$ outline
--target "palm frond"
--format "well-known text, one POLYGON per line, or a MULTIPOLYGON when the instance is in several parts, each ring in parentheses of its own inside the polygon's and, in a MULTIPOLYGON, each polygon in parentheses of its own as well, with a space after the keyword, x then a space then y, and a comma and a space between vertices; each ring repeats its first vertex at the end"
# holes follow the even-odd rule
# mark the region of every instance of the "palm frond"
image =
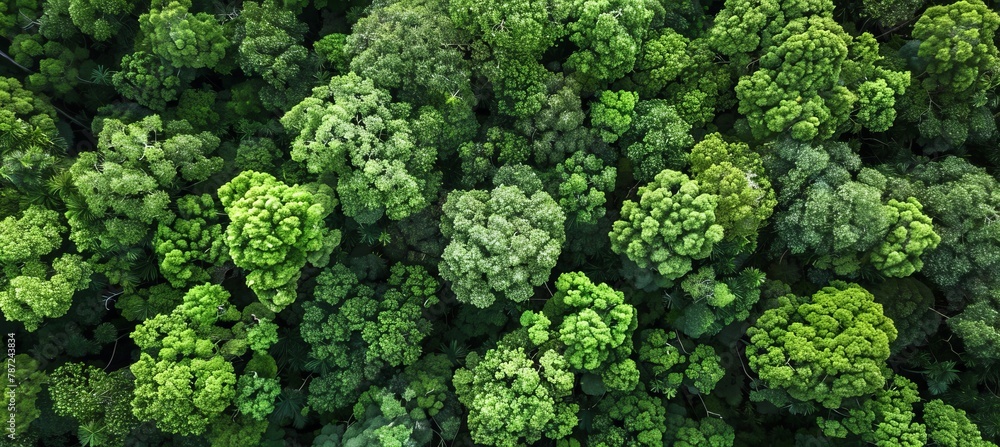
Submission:
POLYGON ((78 437, 82 446, 87 447, 99 447, 105 445, 106 440, 104 432, 105 427, 95 422, 89 422, 87 423, 80 424, 78 431, 78 437))

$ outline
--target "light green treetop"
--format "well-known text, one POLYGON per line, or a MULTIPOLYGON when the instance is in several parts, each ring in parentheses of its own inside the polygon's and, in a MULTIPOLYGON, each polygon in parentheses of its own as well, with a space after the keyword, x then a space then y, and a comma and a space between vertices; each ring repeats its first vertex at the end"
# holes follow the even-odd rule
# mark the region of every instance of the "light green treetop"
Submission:
POLYGON ((82 152, 69 170, 82 203, 75 207, 71 202, 66 215, 71 231, 70 237, 81 249, 108 250, 134 245, 149 237, 153 222, 171 223, 176 215, 169 209, 169 194, 190 183, 204 180, 222 168, 222 158, 212 156, 220 140, 209 132, 195 132, 186 121, 164 121, 157 115, 152 115, 134 123, 126 124, 116 119, 105 119, 99 136, 97 152, 82 152))
POLYGON ((526 301, 532 296, 534 287, 547 281, 551 270, 555 265, 566 237, 564 228, 565 214, 547 192, 539 191, 529 196, 516 186, 500 186, 489 192, 480 190, 451 192, 443 207, 441 226, 442 233, 450 240, 439 265, 441 277, 450 282, 458 300, 481 307, 487 307, 499 297, 516 302, 526 301))
POLYGON ((638 375, 634 362, 629 358, 632 352, 632 334, 637 325, 636 309, 624 302, 624 294, 603 283, 595 284, 583 273, 575 272, 562 274, 555 282, 557 293, 548 300, 542 312, 526 311, 521 317, 520 323, 527 328, 529 337, 534 345, 549 347, 548 341, 558 341, 559 350, 574 371, 603 375, 603 387, 627 391, 635 388, 638 375), (628 377, 634 375, 635 381, 628 377))
POLYGON ((478 443, 501 447, 514 447, 546 438, 556 440, 569 435, 577 425, 578 404, 566 401, 573 391, 574 377, 565 359, 553 350, 530 354, 523 347, 502 343, 482 356, 475 353, 468 354, 465 367, 455 371, 453 381, 458 399, 469 409, 468 424, 473 440, 478 443))
POLYGON ((704 192, 719 196, 718 205, 715 211, 717 223, 725 229, 725 240, 738 242, 742 245, 752 247, 756 245, 757 234, 771 215, 777 204, 775 195, 759 154, 751 150, 748 144, 740 142, 731 143, 724 140, 720 133, 713 133, 694 146, 689 156, 693 178, 701 185, 704 192))
POLYGON ((7 319, 22 322, 28 331, 35 331, 45 318, 54 318, 62 316, 70 309, 75 291, 86 289, 90 284, 91 266, 78 255, 64 254, 52 261, 51 267, 39 261, 29 261, 16 273, 12 275, 17 270, 6 272, 8 279, 5 289, 0 290, 0 310, 7 319))
POLYGON ((716 17, 713 25, 708 34, 711 45, 716 51, 728 56, 750 53, 761 47, 767 47, 774 35, 779 33, 786 24, 794 20, 807 17, 832 18, 835 3, 830 0, 766 0, 762 1, 744 0, 726 0, 724 7, 716 17))
POLYGON ((107 41, 116 34, 121 26, 120 17, 132 12, 137 0, 70 0, 68 12, 73 23, 84 33, 92 36, 99 41, 107 41))
POLYGON ((925 426, 914 421, 915 415, 913 405, 921 400, 915 383, 899 375, 893 375, 884 388, 879 390, 870 398, 863 400, 858 407, 847 409, 845 417, 817 418, 817 422, 827 436, 834 438, 842 438, 857 439, 875 445, 891 445, 903 447, 921 447, 927 444, 927 432, 925 426))
POLYGON ((178 70, 167 64, 163 64, 158 56, 141 49, 121 57, 121 70, 114 73, 111 79, 116 90, 123 96, 151 109, 159 111, 166 111, 168 102, 176 101, 193 76, 191 71, 178 70))
POLYGON ((935 249, 941 241, 941 237, 934 231, 932 219, 923 214, 921 205, 914 197, 909 197, 904 203, 891 198, 886 205, 886 209, 890 214, 890 219, 894 222, 881 245, 875 248, 871 255, 871 262, 880 271, 888 276, 900 278, 908 276, 921 270, 923 266, 922 255, 927 251, 935 249))
POLYGON ((142 14, 139 20, 140 29, 149 40, 153 53, 161 57, 176 68, 213 68, 224 58, 229 42, 225 35, 222 25, 211 15, 203 12, 193 13, 189 12, 191 0, 156 1, 148 14, 142 14))
POLYGON ((426 207, 437 190, 441 175, 432 169, 437 156, 436 148, 421 145, 411 128, 409 104, 394 103, 387 91, 375 87, 372 80, 351 73, 331 79, 329 85, 315 88, 312 95, 293 107, 280 121, 294 136, 291 153, 292 160, 305 162, 310 172, 316 174, 337 173, 337 188, 345 214, 370 223, 384 212, 390 219, 399 220, 426 207))
POLYGON ((580 48, 566 59, 566 67, 579 73, 583 79, 592 79, 599 82, 612 82, 626 75, 633 69, 643 41, 654 14, 645 3, 619 0, 585 0, 572 2, 575 6, 571 12, 571 21, 566 27, 568 40, 580 48))
POLYGON ((613 191, 616 179, 616 169, 612 166, 605 166, 601 159, 592 154, 577 152, 556 167, 556 173, 560 182, 556 196, 568 220, 584 223, 594 223, 606 213, 605 205, 606 195, 613 191))
POLYGON ((957 447, 961 446, 976 447, 997 447, 994 443, 983 440, 978 426, 969 420, 964 410, 957 409, 939 399, 929 401, 925 404, 923 413, 928 429, 929 441, 944 447, 957 447))
POLYGON ((679 172, 663 169, 650 184, 638 188, 639 203, 627 199, 622 206, 621 220, 616 221, 610 234, 612 249, 615 253, 624 254, 641 268, 652 268, 666 278, 672 280, 680 278, 693 269, 692 260, 708 258, 714 244, 724 239, 724 228, 716 223, 715 211, 718 204, 718 196, 702 192, 698 182, 679 172))
POLYGON ((185 295, 182 303, 169 314, 159 314, 137 326, 131 337, 142 350, 138 361, 129 367, 135 378, 135 388, 131 411, 141 421, 154 421, 160 430, 183 435, 200 435, 206 431, 214 419, 230 406, 236 394, 236 378, 233 365, 225 360, 212 338, 232 338, 216 325, 219 320, 233 318, 227 311, 229 293, 219 285, 205 284, 191 288, 185 295))
POLYGON ((721 419, 712 417, 707 417, 697 421, 690 419, 685 419, 684 423, 676 433, 676 440, 673 447, 732 447, 735 437, 735 432, 731 426, 721 419))
POLYGON ((1000 55, 994 41, 994 35, 1000 25, 1000 15, 980 0, 961 0, 947 5, 937 5, 927 8, 913 27, 912 37, 920 41, 918 55, 928 60, 926 69, 928 74, 924 81, 925 88, 932 90, 940 87, 959 95, 963 94, 972 95, 974 103, 981 104, 985 90, 996 85, 995 75, 1000 68, 1000 55))
POLYGON ((778 299, 778 307, 767 310, 746 333, 750 338, 747 355, 751 369, 772 389, 783 390, 794 399, 817 402, 827 408, 839 408, 845 399, 873 394, 886 385, 885 362, 890 352, 889 345, 898 336, 891 320, 883 315, 882 308, 868 291, 858 285, 835 281, 814 294, 809 300, 787 295, 778 299))
POLYGON ((689 39, 670 28, 662 28, 658 33, 651 36, 643 45, 635 67, 632 77, 641 88, 639 92, 641 97, 648 99, 654 96, 671 82, 682 76, 683 72, 693 64, 692 56, 688 52, 689 39))
POLYGON ((66 231, 66 227, 60 222, 59 213, 37 205, 32 205, 21 213, 21 217, 8 216, 0 221, 0 246, 5 247, 0 253, 0 263, 5 269, 10 265, 37 259, 52 252, 62 245, 62 234, 66 231))
POLYGON ((31 125, 37 127, 44 133, 51 138, 56 136, 55 120, 56 114, 55 109, 45 101, 44 96, 33 93, 25 89, 22 83, 16 78, 0 76, 0 134, 10 132, 18 117, 31 125))
POLYGON ((638 95, 633 92, 604 90, 598 96, 599 100, 591 104, 590 117, 592 126, 599 129, 601 138, 607 143, 613 143, 630 128, 638 95))
POLYGON ((23 322, 27 331, 35 331, 45 318, 54 318, 62 316, 70 309, 74 293, 89 286, 92 269, 79 255, 64 253, 49 261, 49 256, 63 245, 66 228, 62 223, 58 213, 33 204, 24 210, 19 217, 9 216, 0 221, 0 246, 5 247, 0 254, 0 310, 7 320, 23 322))
POLYGON ((845 131, 857 132, 863 127, 878 130, 887 130, 895 117, 895 97, 902 94, 910 82, 906 72, 896 72, 875 66, 878 59, 878 45, 872 36, 865 34, 855 40, 831 17, 814 16, 789 21, 764 50, 759 60, 760 68, 751 75, 742 77, 736 87, 740 112, 746 115, 754 136, 761 140, 787 132, 799 141, 823 140, 845 131), (851 122, 852 116, 857 116, 856 122, 851 122))
POLYGON ((219 189, 218 196, 231 221, 226 230, 226 243, 229 247, 229 253, 236 265, 248 270, 247 283, 263 302, 276 311, 295 301, 297 282, 302 268, 308 261, 315 265, 325 265, 332 248, 339 244, 341 232, 325 227, 324 218, 332 212, 336 202, 329 188, 322 185, 314 189, 304 186, 288 186, 270 174, 245 171, 219 189))
POLYGON ((760 68, 750 76, 742 78, 735 88, 740 102, 739 111, 747 116, 755 137, 762 139, 788 131, 795 138, 804 141, 829 138, 841 124, 847 121, 856 96, 844 86, 839 84, 841 67, 847 56, 851 37, 831 18, 804 18, 789 22, 760 59, 760 68))

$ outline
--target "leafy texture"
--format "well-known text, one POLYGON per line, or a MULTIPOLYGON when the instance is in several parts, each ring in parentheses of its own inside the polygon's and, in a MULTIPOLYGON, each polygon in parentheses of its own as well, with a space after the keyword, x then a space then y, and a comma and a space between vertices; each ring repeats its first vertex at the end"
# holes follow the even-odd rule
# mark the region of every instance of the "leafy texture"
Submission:
POLYGON ((635 310, 632 306, 624 303, 624 295, 605 284, 594 284, 583 273, 567 273, 560 276, 555 283, 557 292, 547 303, 542 312, 537 313, 527 312, 522 315, 521 324, 527 328, 530 340, 536 345, 543 346, 551 339, 560 341, 563 347, 562 354, 572 370, 602 375, 605 388, 629 391, 635 387, 638 376, 634 361, 629 358, 632 352, 631 336, 637 325, 635 310))
POLYGON ((945 403, 939 399, 935 399, 924 405, 924 417, 927 422, 929 439, 939 445, 950 447, 964 446, 985 447, 991 447, 997 444, 982 440, 979 428, 968 419, 965 412, 945 403))
POLYGON ((291 109, 282 119, 282 123, 291 133, 296 134, 291 153, 293 160, 306 162, 310 172, 319 174, 336 173, 338 177, 337 190, 342 201, 345 214, 365 223, 370 223, 384 212, 390 219, 399 220, 424 208, 436 191, 440 176, 432 170, 437 150, 419 144, 408 121, 410 107, 404 103, 393 103, 387 91, 375 87, 371 81, 351 73, 331 80, 329 85, 314 89, 313 94, 291 109))
POLYGON ((127 374, 127 370, 119 370, 108 374, 98 368, 77 363, 68 363, 54 370, 50 378, 49 392, 52 397, 54 410, 58 414, 72 417, 81 424, 99 427, 99 431, 109 445, 124 445, 126 436, 139 424, 131 410, 131 399, 134 388, 133 379, 127 374))
POLYGON ((557 197, 560 205, 567 217, 567 220, 584 223, 593 223, 605 215, 606 196, 614 189, 616 178, 616 169, 611 166, 606 166, 597 156, 578 152, 555 167, 560 181, 557 197))
POLYGON ((325 264, 321 257, 339 243, 340 231, 327 229, 322 221, 331 211, 336 202, 328 188, 319 187, 314 190, 301 186, 288 186, 269 174, 246 171, 219 188, 219 198, 231 220, 226 230, 226 243, 233 261, 237 266, 250 270, 247 276, 247 283, 263 302, 277 311, 294 301, 300 271, 307 261, 321 265, 325 264))
POLYGON ((373 80, 378 87, 397 90, 402 101, 418 104, 472 105, 476 101, 470 80, 471 67, 455 44, 465 41, 448 16, 447 3, 433 0, 408 0, 394 3, 373 10, 371 14, 358 21, 353 32, 347 37, 345 50, 350 58, 350 69, 361 77, 373 80))
POLYGON ((904 203, 892 199, 887 203, 887 207, 890 212, 890 219, 896 222, 890 229, 885 241, 873 251, 871 260, 874 266, 888 276, 897 277, 905 277, 922 269, 923 263, 920 257, 925 251, 930 251, 937 247, 942 238, 934 232, 932 220, 921 212, 922 206, 915 198, 911 197, 904 203))
POLYGON ((132 0, 70 0, 68 10, 72 23, 84 33, 92 36, 99 41, 109 40, 120 28, 121 23, 118 19, 118 15, 129 14, 133 9, 136 2, 132 0))
POLYGON ((703 267, 694 273, 690 274, 681 281, 681 289, 686 293, 673 299, 670 304, 677 309, 677 318, 673 321, 674 326, 689 336, 697 338, 706 335, 714 335, 735 321, 743 321, 749 317, 751 308, 760 299, 760 288, 766 276, 758 270, 751 268, 743 270, 736 276, 719 278, 712 267, 703 267))
POLYGON ((564 357, 554 351, 548 350, 530 356, 523 347, 500 344, 497 348, 489 350, 483 356, 473 353, 467 358, 466 367, 456 371, 453 380, 458 398, 469 409, 468 424, 474 441, 495 446, 513 447, 525 443, 537 442, 543 438, 560 439, 570 434, 577 421, 578 405, 567 401, 573 389, 574 377, 564 357))
POLYGON ((162 64, 157 56, 148 52, 140 50, 123 57, 121 61, 121 70, 115 73, 112 78, 113 84, 120 94, 154 110, 165 110, 167 103, 177 100, 181 90, 189 81, 185 75, 169 66, 162 64))
POLYGON ((870 290, 878 303, 882 304, 886 316, 891 319, 898 332, 898 337, 890 345, 892 352, 896 353, 910 346, 919 346, 924 344, 928 336, 936 332, 941 321, 941 316, 932 309, 935 303, 933 291, 923 283, 913 278, 889 279, 874 286, 870 290))
POLYGON ((224 56, 229 43, 220 24, 208 13, 190 13, 191 0, 174 0, 169 2, 164 1, 161 8, 154 8, 140 18, 140 29, 148 36, 153 52, 174 66, 180 68, 188 67, 192 68, 215 67, 224 56))
POLYGON ((630 393, 613 393, 605 396, 599 404, 595 412, 593 424, 593 433, 587 439, 587 445, 608 447, 609 446, 622 445, 630 440, 640 446, 662 446, 664 436, 667 430, 665 411, 660 399, 641 390, 636 390, 630 393))
POLYGON ((35 331, 44 319, 64 316, 70 308, 75 292, 86 288, 90 284, 91 266, 78 255, 64 254, 51 261, 51 267, 36 260, 25 264, 20 269, 5 267, 7 279, 5 286, 0 292, 0 309, 6 319, 22 322, 28 331, 35 331))
POLYGON ((248 1, 243 4, 236 30, 235 37, 238 42, 238 56, 240 68, 249 75, 259 75, 268 85, 259 92, 260 99, 268 108, 286 109, 308 95, 311 84, 307 79, 310 68, 316 62, 309 59, 309 51, 301 44, 307 27, 297 19, 295 13, 283 7, 273 0, 265 0, 261 2, 248 1))
POLYGON ((566 33, 564 27, 559 21, 568 15, 567 5, 549 5, 544 2, 534 2, 526 0, 506 0, 494 2, 480 2, 472 0, 458 0, 449 3, 449 13, 456 27, 472 35, 480 44, 484 51, 477 53, 477 59, 492 62, 481 64, 481 69, 494 86, 498 96, 498 108, 500 112, 516 117, 528 117, 541 109, 545 94, 545 79, 548 73, 538 61, 547 49, 566 33))
POLYGON ((416 362, 422 353, 421 342, 430 333, 430 323, 421 316, 422 308, 432 302, 438 284, 422 267, 398 265, 393 266, 389 282, 392 288, 378 291, 366 285, 359 284, 358 277, 345 266, 337 264, 322 273, 317 279, 317 285, 313 293, 317 300, 304 305, 305 312, 300 330, 303 340, 310 344, 312 358, 326 366, 323 375, 310 385, 310 406, 319 411, 331 411, 349 406, 360 393, 361 380, 373 380, 383 368, 410 365, 416 362))
POLYGON ((890 354, 889 344, 896 339, 897 332, 891 320, 883 315, 882 308, 868 291, 855 284, 835 282, 817 292, 808 301, 788 294, 778 299, 778 307, 766 311, 747 332, 751 343, 747 350, 749 365, 769 387, 785 391, 793 398, 805 401, 814 401, 828 408, 837 408, 847 399, 873 393, 885 386, 886 380, 883 364, 890 354))
POLYGON ((459 300, 481 307, 487 307, 499 297, 518 302, 528 300, 533 293, 533 288, 547 281, 550 271, 555 265, 565 238, 564 227, 565 215, 558 205, 547 193, 540 191, 528 196, 519 188, 512 186, 500 186, 489 192, 479 190, 451 192, 443 207, 441 231, 450 241, 444 252, 439 266, 442 278, 449 281, 459 300))
POLYGON ((566 27, 569 41, 573 42, 579 49, 567 58, 566 67, 575 71, 584 78, 591 78, 597 81, 613 81, 622 77, 632 70, 641 47, 641 42, 653 17, 653 11, 647 8, 647 4, 618 0, 589 0, 576 3, 576 7, 571 13, 574 20, 566 27))
POLYGON ((857 408, 850 409, 845 417, 839 420, 819 417, 818 422, 826 435, 835 438, 859 438, 865 442, 877 444, 889 444, 910 447, 926 446, 927 432, 924 425, 914 421, 915 417, 913 404, 919 401, 916 384, 898 375, 892 377, 885 389, 880 390, 871 398, 866 400, 857 408))
POLYGON ((158 428, 167 432, 188 435, 196 435, 204 433, 213 419, 228 408, 236 394, 236 380, 233 365, 222 357, 208 337, 220 316, 219 308, 225 308, 228 304, 229 293, 220 286, 207 284, 192 288, 185 294, 183 303, 169 314, 159 315, 139 325, 132 334, 133 341, 143 350, 137 362, 130 367, 135 379, 135 389, 132 404, 133 414, 141 421, 155 421, 158 428))
POLYGON ((656 175, 654 181, 638 189, 639 203, 627 199, 622 206, 621 220, 616 221, 610 234, 613 252, 625 255, 641 268, 651 268, 669 280, 678 279, 692 270, 692 260, 707 258, 714 244, 722 240, 724 233, 724 228, 716 223, 715 211, 718 203, 718 196, 702 192, 698 182, 681 173, 670 170, 665 170, 656 175))
POLYGON ((98 144, 98 151, 82 153, 69 170, 73 178, 78 196, 69 196, 70 208, 66 215, 71 230, 70 239, 81 249, 109 251, 135 245, 151 236, 153 222, 171 223, 176 216, 169 208, 169 191, 175 191, 186 184, 204 180, 222 168, 222 159, 212 155, 219 143, 219 138, 207 132, 195 132, 186 121, 164 121, 156 114, 131 124, 112 119, 105 120, 98 144))
POLYGON ((862 126, 880 130, 888 128, 895 114, 892 108, 895 96, 903 93, 909 80, 905 74, 863 67, 853 67, 847 60, 850 53, 870 52, 874 41, 861 39, 857 45, 833 19, 814 17, 791 20, 773 39, 772 44, 761 57, 759 70, 740 80, 735 89, 740 102, 739 112, 746 114, 755 138, 766 138, 786 132, 799 141, 830 138, 849 122, 855 102, 862 98, 859 116, 862 126), (871 70, 873 78, 858 85, 846 84, 853 70, 871 70))
POLYGON ((918 55, 928 60, 924 85, 929 90, 942 87, 955 94, 971 94, 976 99, 983 90, 995 84, 985 73, 995 73, 1000 66, 1000 56, 992 38, 1000 25, 1000 16, 979 0, 963 0, 947 5, 939 5, 928 8, 914 25, 912 36, 920 41, 918 55))
POLYGON ((630 131, 625 136, 620 145, 625 149, 624 153, 632 163, 633 175, 639 181, 651 181, 664 169, 679 170, 686 165, 685 155, 695 143, 690 133, 691 125, 682 118, 674 106, 663 100, 652 100, 639 103, 636 107, 636 117, 630 131))
POLYGON ((177 201, 178 217, 171 225, 160 223, 154 240, 154 247, 160 259, 160 268, 162 273, 174 287, 180 288, 209 280, 210 276, 209 266, 223 264, 229 257, 214 200, 208 194, 198 196, 184 196, 177 201))
POLYGON ((716 222, 725 229, 725 240, 752 247, 756 245, 756 237, 759 230, 770 216, 777 203, 773 189, 762 164, 761 157, 744 143, 729 143, 723 140, 721 134, 713 133, 694 146, 689 157, 694 180, 698 181, 704 192, 719 196, 718 205, 715 210, 716 222))

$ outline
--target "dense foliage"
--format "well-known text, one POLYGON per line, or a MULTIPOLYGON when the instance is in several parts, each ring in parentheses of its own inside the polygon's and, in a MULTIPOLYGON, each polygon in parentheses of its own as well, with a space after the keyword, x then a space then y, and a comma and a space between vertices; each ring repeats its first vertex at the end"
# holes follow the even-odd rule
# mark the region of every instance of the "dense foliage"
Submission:
POLYGON ((1000 101, 1000 2, 985 0, 0 0, 0 331, 8 345, 3 447, 497 446, 620 447, 994 446, 1000 439, 1000 101))

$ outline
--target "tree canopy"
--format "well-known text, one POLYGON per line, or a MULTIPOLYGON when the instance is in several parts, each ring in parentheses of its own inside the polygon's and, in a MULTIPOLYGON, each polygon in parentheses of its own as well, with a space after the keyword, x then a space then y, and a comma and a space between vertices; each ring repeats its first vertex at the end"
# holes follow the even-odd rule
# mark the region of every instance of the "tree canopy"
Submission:
POLYGON ((1000 437, 1000 161, 1000 12, 997 1, 968 0, 0 0, 0 333, 8 342, 7 419, 0 447, 284 447, 501 447, 996 446, 1000 437))

